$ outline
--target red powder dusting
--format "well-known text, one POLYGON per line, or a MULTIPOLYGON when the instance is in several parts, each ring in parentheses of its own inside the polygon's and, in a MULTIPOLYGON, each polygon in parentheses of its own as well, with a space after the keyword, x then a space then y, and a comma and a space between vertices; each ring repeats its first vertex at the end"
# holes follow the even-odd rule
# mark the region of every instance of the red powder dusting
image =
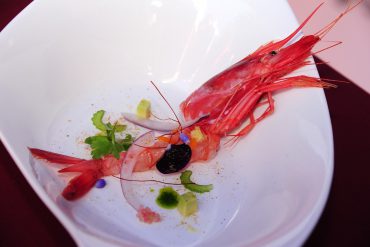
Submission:
POLYGON ((151 224, 156 222, 160 222, 161 220, 160 215, 157 213, 153 211, 148 207, 140 207, 137 213, 137 218, 138 216, 139 220, 145 223, 151 224))

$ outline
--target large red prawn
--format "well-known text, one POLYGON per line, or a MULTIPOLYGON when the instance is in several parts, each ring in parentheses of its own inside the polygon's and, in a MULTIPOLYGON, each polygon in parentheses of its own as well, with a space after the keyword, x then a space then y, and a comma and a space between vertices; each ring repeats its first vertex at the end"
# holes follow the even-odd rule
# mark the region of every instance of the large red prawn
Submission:
MULTIPOLYGON (((191 158, 188 162, 206 161, 215 156, 220 146, 220 139, 226 136, 237 138, 244 136, 253 129, 256 124, 274 112, 273 92, 283 89, 298 87, 313 87, 324 88, 333 87, 334 85, 317 78, 302 75, 287 77, 288 74, 304 66, 312 63, 307 60, 313 53, 312 49, 341 18, 361 2, 352 6, 348 5, 345 11, 326 26, 315 34, 303 36, 293 44, 288 44, 296 36, 320 7, 320 4, 296 30, 283 40, 270 42, 260 47, 254 52, 207 81, 181 103, 180 108, 184 119, 188 121, 196 119, 201 119, 194 124, 185 128, 180 127, 167 134, 155 137, 151 131, 151 140, 149 145, 139 145, 140 141, 131 147, 127 153, 123 152, 119 159, 109 156, 96 160, 85 160, 32 148, 29 149, 33 156, 54 163, 64 164, 68 166, 58 172, 80 172, 81 174, 72 179, 64 190, 62 194, 67 200, 75 200, 87 193, 98 179, 104 176, 118 175, 122 165, 123 173, 129 177, 132 172, 145 171, 154 168, 165 152, 168 145, 180 145, 185 142, 180 135, 185 135, 189 139, 187 143, 191 149, 191 158), (262 105, 267 106, 262 114, 255 116, 255 110, 262 105), (191 138, 194 131, 201 133, 201 138, 191 138)), ((159 221, 158 215, 145 208, 140 217, 147 215, 150 219, 143 219, 148 222, 159 221)), ((140 205, 132 205, 139 211, 140 205)))

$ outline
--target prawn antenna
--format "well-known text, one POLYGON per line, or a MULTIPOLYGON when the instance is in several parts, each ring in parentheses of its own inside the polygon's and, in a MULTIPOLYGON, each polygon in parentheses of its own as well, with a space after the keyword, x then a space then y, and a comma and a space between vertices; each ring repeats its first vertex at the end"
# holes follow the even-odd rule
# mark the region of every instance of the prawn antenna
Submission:
POLYGON ((195 184, 194 182, 184 183, 173 183, 161 181, 153 179, 140 180, 134 179, 126 179, 121 177, 115 176, 117 175, 112 175, 113 177, 118 179, 120 180, 132 182, 143 182, 141 183, 149 182, 162 183, 160 184, 173 185, 181 186, 186 185, 195 184))
POLYGON ((174 115, 180 127, 181 132, 182 130, 183 129, 180 121, 177 115, 173 109, 172 107, 164 96, 159 89, 152 80, 151 82, 150 80, 151 83, 155 88, 160 95, 169 107, 172 112, 174 115))
POLYGON ((322 39, 338 22, 341 18, 347 14, 356 7, 364 1, 365 0, 360 0, 356 3, 352 5, 349 0, 346 1, 347 5, 346 9, 340 14, 331 22, 313 35, 318 36, 322 39))
POLYGON ((162 121, 167 121, 168 120, 172 121, 177 122, 175 119, 171 118, 161 118, 157 116, 151 112, 150 115, 151 113, 151 117, 152 116, 156 119, 162 121))
POLYGON ((328 46, 318 51, 313 52, 310 54, 315 55, 329 49, 339 45, 343 43, 342 41, 327 41, 325 42, 335 43, 333 44, 328 46))

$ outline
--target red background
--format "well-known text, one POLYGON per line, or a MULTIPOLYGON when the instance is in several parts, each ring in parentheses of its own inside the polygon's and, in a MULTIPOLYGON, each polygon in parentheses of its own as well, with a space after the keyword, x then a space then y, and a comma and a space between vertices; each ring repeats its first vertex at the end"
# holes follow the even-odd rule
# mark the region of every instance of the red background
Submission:
MULTIPOLYGON (((311 247, 370 246, 370 96, 352 83, 340 85, 337 89, 327 90, 326 92, 333 127, 335 154, 334 178, 329 198, 323 214, 313 232, 305 243, 304 247, 311 247)), ((28 184, 0 141, 0 194, 2 199, 0 205, 0 246, 75 246, 74 241, 59 222, 44 205, 28 184)), ((26 0, 0 0, 0 31, 4 28, 19 12, 32 1, 26 0)), ((347 80, 327 65, 320 65, 318 69, 321 77, 341 80, 347 80)))

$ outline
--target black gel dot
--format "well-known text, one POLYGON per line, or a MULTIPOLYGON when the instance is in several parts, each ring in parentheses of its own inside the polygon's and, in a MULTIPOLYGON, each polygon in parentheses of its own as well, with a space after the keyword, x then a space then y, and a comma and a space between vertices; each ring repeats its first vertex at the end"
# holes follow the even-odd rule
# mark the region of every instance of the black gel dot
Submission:
POLYGON ((166 150, 164 154, 157 163, 156 166, 159 171, 164 174, 168 174, 177 172, 181 170, 187 165, 191 158, 192 153, 191 149, 188 145, 184 144, 181 144, 177 145, 171 145, 170 149, 166 150))

